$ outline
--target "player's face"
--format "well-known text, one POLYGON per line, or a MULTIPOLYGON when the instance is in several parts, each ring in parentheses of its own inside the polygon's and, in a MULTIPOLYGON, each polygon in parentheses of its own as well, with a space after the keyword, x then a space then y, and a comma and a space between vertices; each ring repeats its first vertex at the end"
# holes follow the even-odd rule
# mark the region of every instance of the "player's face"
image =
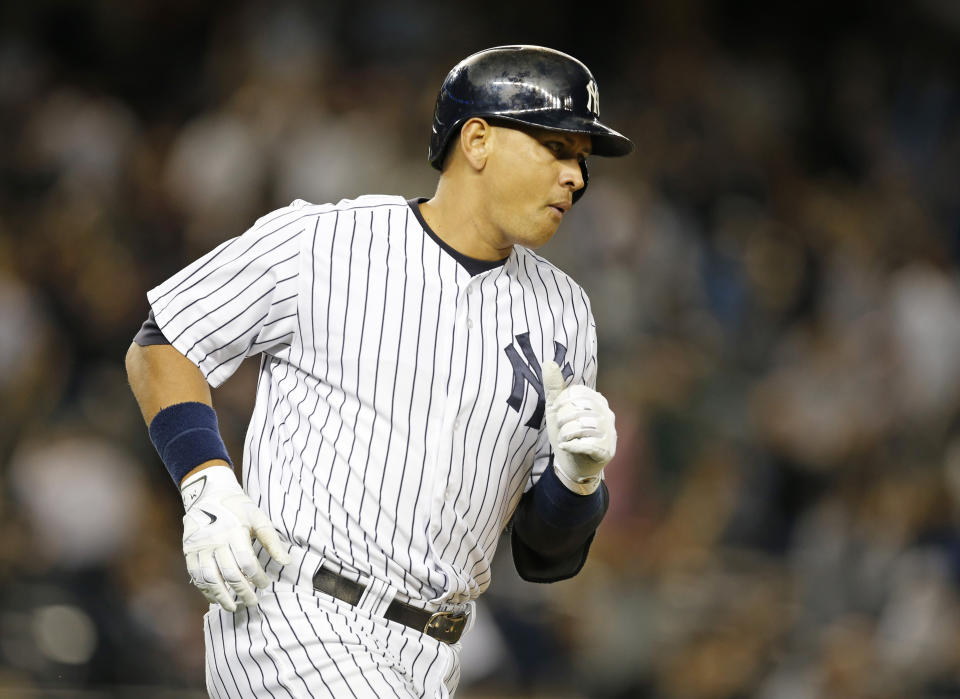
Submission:
POLYGON ((589 135, 552 131, 544 129, 494 127, 496 131, 496 147, 486 166, 491 168, 491 216, 508 244, 519 244, 535 249, 549 240, 572 205, 572 194, 584 186, 579 160, 590 154, 591 142, 589 135))

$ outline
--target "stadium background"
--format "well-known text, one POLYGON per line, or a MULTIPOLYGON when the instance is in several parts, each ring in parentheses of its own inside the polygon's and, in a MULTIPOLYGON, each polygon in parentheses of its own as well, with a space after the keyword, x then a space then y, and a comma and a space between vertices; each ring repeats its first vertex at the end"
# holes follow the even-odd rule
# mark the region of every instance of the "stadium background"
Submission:
MULTIPOLYGON (((294 197, 324 202, 367 192, 430 195, 435 182, 425 153, 434 93, 449 67, 473 50, 504 43, 542 43, 576 54, 598 75, 604 119, 635 139, 639 151, 623 161, 594 161, 591 189, 544 252, 588 288, 599 324, 601 384, 618 416, 620 451, 608 474, 614 500, 584 572, 572 581, 547 587, 521 584, 504 555, 468 646, 461 697, 673 697, 684 698, 943 697, 960 695, 960 65, 960 5, 950 1, 801 3, 787 10, 751 0, 562 3, 493 1, 471 7, 417 0, 362 2, 137 2, 38 0, 0 8, 0 696, 193 696, 202 686, 201 596, 188 586, 179 545, 179 499, 149 443, 124 378, 122 355, 147 311, 144 292, 188 261, 294 197)), ((229 447, 238 455, 252 395, 253 365, 214 394, 229 447)))

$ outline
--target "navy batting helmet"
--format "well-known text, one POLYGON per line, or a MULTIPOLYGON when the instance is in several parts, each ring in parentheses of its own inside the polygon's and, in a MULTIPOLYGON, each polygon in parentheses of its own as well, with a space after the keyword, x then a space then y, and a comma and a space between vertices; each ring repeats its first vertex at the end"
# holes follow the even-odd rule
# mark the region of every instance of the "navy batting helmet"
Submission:
MULTIPOLYGON (((469 56, 452 69, 443 82, 436 102, 428 158, 434 168, 441 169, 448 144, 465 121, 473 117, 494 117, 498 120, 554 130, 590 134, 592 141, 592 153, 601 156, 623 156, 633 151, 633 144, 628 138, 599 122, 599 95, 596 81, 587 67, 572 56, 544 47, 528 45, 514 45, 491 48, 469 56)), ((585 184, 587 174, 583 165, 585 184)))

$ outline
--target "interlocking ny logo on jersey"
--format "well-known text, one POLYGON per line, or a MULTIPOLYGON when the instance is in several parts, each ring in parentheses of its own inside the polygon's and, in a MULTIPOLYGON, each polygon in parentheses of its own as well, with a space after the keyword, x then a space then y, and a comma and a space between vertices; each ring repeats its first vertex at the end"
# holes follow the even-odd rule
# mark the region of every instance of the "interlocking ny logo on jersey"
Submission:
MULTIPOLYGON (((542 381, 541 366, 531 346, 528 332, 516 336, 516 342, 520 347, 523 358, 512 343, 503 349, 511 363, 513 370, 512 391, 506 403, 519 413, 523 400, 525 383, 531 384, 539 395, 535 411, 524 426, 539 429, 545 412, 545 395, 542 381)), ((568 380, 573 374, 573 369, 565 361, 566 347, 554 340, 554 361, 560 366, 563 377, 568 380)))

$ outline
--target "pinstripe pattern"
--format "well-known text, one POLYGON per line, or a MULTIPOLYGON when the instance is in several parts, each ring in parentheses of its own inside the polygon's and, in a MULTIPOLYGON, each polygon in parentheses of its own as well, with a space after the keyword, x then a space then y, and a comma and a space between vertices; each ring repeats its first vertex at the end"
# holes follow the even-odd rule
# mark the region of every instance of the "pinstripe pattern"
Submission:
POLYGON ((259 606, 232 614, 215 605, 205 617, 208 692, 214 697, 291 697, 368 698, 449 697, 459 681, 459 647, 448 645, 316 594, 285 590, 262 594, 259 606), (253 668, 246 679, 228 674, 230 666, 242 664, 253 668), (238 638, 236 645, 227 639, 238 638))
MULTIPOLYGON (((197 364, 211 385, 219 386, 247 356, 262 355, 256 403, 243 450, 244 487, 295 549, 311 552, 352 578, 384 580, 399 598, 433 609, 466 603, 487 589, 495 547, 524 490, 532 486, 547 463, 549 447, 545 431, 524 426, 537 407, 537 391, 526 383, 519 412, 508 405, 514 370, 504 350, 525 332, 539 361, 554 358, 554 341, 563 345, 576 382, 595 385, 596 334, 587 296, 570 278, 530 251, 516 246, 503 266, 472 276, 426 232, 403 198, 370 195, 321 207, 298 201, 263 218, 242 236, 226 242, 147 293, 159 326, 175 347, 197 364)), ((347 675, 334 647, 314 648, 324 629, 307 625, 310 603, 278 606, 276 617, 212 614, 208 619, 208 667, 211 695, 300 696, 308 685, 312 696, 362 694, 348 678, 319 672, 315 664, 331 661, 347 675), (341 689, 319 689, 306 675, 319 675, 341 689)), ((428 657, 422 645, 405 638, 404 659, 426 675, 436 671, 437 656, 428 657)), ((313 572, 296 571, 297 580, 313 572)))

